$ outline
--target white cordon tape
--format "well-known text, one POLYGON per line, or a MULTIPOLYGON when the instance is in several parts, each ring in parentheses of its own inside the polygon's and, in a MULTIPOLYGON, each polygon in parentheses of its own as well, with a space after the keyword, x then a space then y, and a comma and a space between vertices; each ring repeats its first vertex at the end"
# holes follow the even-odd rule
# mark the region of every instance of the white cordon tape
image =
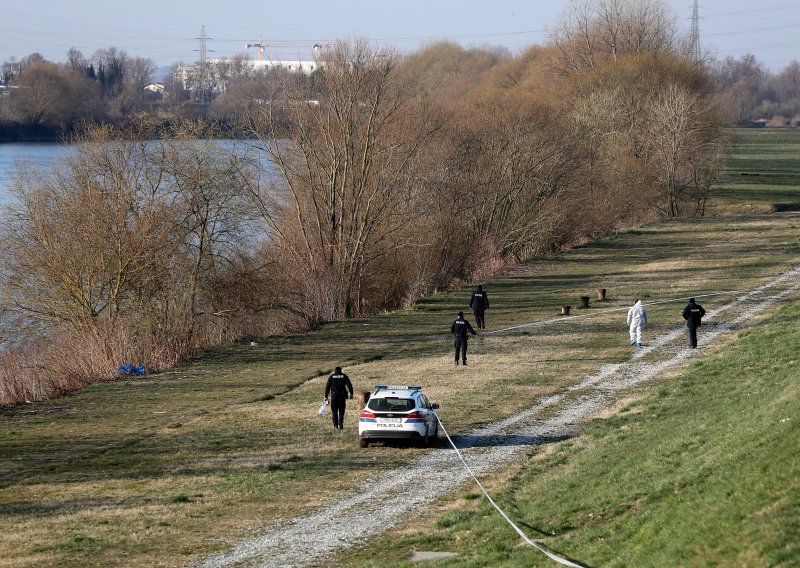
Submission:
POLYGON ((457 454, 462 464, 491 504, 500 514, 514 529, 521 537, 525 542, 538 550, 554 561, 562 565, 574 568, 586 568, 586 567, 561 557, 549 551, 535 541, 529 538, 508 516, 495 502, 472 471, 464 459, 463 456, 452 440, 441 421, 437 413, 434 411, 439 426, 450 444, 457 454))
MULTIPOLYGON (((610 313, 629 310, 630 306, 615 308, 577 315, 538 321, 489 331, 481 333, 479 337, 483 336, 526 328, 535 327, 555 323, 580 319, 610 313)), ((677 298, 653 302, 643 303, 643 305, 656 305, 681 301, 686 301, 691 297, 677 298)), ((694 298, 699 298, 739 293, 738 291, 725 291, 727 292, 714 293, 692 296, 694 298)))

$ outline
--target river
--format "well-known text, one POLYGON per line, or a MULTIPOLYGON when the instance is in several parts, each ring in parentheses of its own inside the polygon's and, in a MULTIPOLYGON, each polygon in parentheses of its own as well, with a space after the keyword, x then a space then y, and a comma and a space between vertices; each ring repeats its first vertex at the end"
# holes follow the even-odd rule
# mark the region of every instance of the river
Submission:
POLYGON ((44 169, 50 166, 60 158, 70 153, 70 146, 55 142, 51 143, 24 142, 22 143, 0 143, 0 200, 8 199, 8 191, 12 185, 16 174, 18 164, 26 164, 44 169))
MULTIPOLYGON (((68 155, 72 150, 71 145, 55 142, 24 142, 20 143, 0 143, 0 202, 9 198, 9 190, 13 185, 18 165, 25 164, 42 169, 47 169, 61 158, 68 155)), ((244 143, 240 140, 219 140, 218 143, 227 148, 233 148, 244 143)), ((272 172, 273 168, 269 160, 264 153, 261 153, 260 162, 265 171, 272 172)))

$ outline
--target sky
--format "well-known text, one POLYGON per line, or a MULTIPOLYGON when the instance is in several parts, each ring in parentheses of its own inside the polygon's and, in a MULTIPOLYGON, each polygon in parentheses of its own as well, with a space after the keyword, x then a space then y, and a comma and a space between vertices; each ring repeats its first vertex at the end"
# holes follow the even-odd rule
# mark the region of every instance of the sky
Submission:
MULTIPOLYGON (((466 47, 500 45, 517 54, 527 46, 546 43, 548 34, 569 4, 569 0, 351 0, 272 2, 261 0, 194 1, 170 0, 0 0, 0 62, 38 52, 51 61, 64 62, 68 48, 75 47, 88 57, 100 48, 117 47, 130 55, 153 59, 160 66, 170 66, 174 61, 192 62, 198 60, 202 26, 207 34, 207 57, 214 58, 248 52, 253 60, 258 58, 258 49, 245 47, 247 43, 264 43, 267 57, 276 60, 313 59, 312 46, 342 39, 366 38, 378 46, 394 46, 400 53, 409 53, 437 40, 450 40, 466 47)), ((800 3, 783 0, 699 0, 701 44, 719 59, 751 53, 770 70, 777 73, 791 61, 800 59, 800 3)), ((680 27, 689 31, 693 0, 665 0, 675 13, 680 27)))

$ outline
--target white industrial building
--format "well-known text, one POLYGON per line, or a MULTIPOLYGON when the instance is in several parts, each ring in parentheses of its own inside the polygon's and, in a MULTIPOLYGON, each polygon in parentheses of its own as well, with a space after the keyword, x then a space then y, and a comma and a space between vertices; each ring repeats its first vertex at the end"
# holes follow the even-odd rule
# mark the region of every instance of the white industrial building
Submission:
POLYGON ((242 58, 232 58, 230 59, 207 59, 204 64, 181 65, 174 70, 176 82, 182 83, 185 89, 191 91, 202 90, 217 94, 226 92, 233 81, 244 79, 252 79, 273 71, 284 70, 291 73, 301 73, 310 74, 318 68, 319 62, 312 60, 253 60, 242 58))

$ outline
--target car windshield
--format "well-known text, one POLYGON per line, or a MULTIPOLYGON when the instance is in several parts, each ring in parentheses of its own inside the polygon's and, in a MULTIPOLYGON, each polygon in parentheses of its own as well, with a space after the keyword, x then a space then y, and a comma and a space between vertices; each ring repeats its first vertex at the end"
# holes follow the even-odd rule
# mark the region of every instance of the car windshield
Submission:
POLYGON ((404 412, 413 410, 415 406, 415 402, 413 399, 399 398, 395 397, 393 398, 372 398, 368 403, 368 408, 374 411, 385 412, 404 412))

